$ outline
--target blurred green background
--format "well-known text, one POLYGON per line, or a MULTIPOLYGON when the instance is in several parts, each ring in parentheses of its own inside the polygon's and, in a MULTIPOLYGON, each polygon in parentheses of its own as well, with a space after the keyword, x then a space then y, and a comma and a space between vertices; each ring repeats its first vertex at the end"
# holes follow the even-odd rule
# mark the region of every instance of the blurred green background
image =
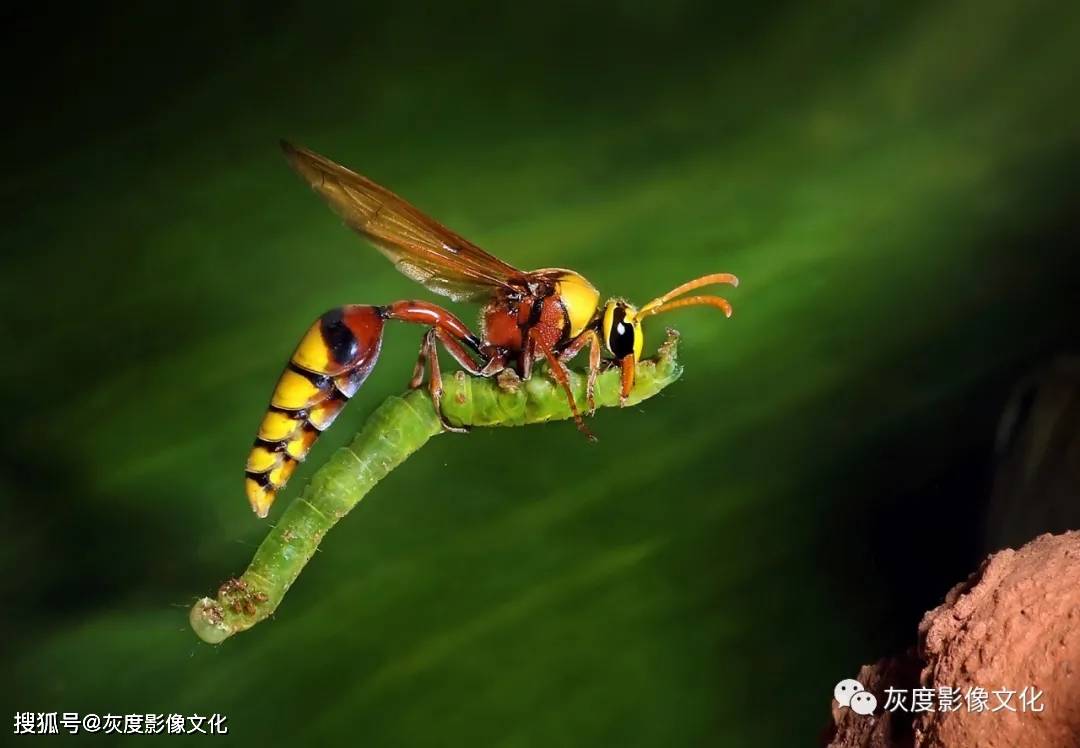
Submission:
MULTIPOLYGON (((0 176, 6 437, 0 444, 6 711, 225 713, 235 744, 492 745, 811 745, 827 721, 832 685, 865 662, 913 644, 918 617, 980 558, 994 425, 1013 382, 1032 365, 1080 343, 1078 229, 1080 5, 1050 2, 666 4, 629 1, 584 9, 573 3, 414 6, 263 3, 196 9, 186 4, 5 11, 5 168, 0 176), (275 142, 285 136, 368 174, 499 256, 520 267, 565 266, 638 303, 705 271, 740 274, 731 321, 707 310, 684 311, 649 327, 651 349, 669 322, 683 332, 684 380, 640 408, 598 412, 591 446, 568 423, 437 438, 382 484, 331 534, 273 619, 217 648, 199 643, 186 624, 189 604, 244 567, 268 526, 252 516, 242 492, 242 464, 273 384, 299 336, 320 312, 343 303, 378 303, 425 294, 346 230, 286 167, 275 142)), ((382 398, 405 387, 420 332, 393 328, 374 375, 298 474, 274 514, 382 398)))

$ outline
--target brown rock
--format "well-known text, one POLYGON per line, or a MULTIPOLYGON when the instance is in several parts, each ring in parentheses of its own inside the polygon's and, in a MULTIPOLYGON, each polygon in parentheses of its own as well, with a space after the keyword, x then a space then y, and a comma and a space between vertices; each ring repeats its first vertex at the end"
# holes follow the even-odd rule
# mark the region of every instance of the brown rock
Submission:
POLYGON ((1006 550, 992 555, 970 579, 951 590, 942 605, 926 614, 919 627, 921 660, 925 663, 920 677, 923 687, 985 688, 989 693, 989 708, 997 707, 1008 695, 994 696, 994 689, 1016 690, 1010 702, 1016 711, 1003 708, 996 712, 954 711, 922 714, 915 723, 917 745, 932 748, 1020 746, 1035 748, 1064 748, 1080 745, 1080 678, 1074 674, 1080 667, 1080 531, 1056 536, 1042 535, 1018 551, 1006 550), (1035 687, 1042 694, 1032 706, 1021 705, 1021 689, 1035 687))
POLYGON ((855 679, 877 697, 878 707, 874 715, 860 715, 848 708, 842 707, 833 700, 832 705, 833 726, 826 736, 825 745, 829 748, 913 748, 912 718, 910 714, 903 712, 886 712, 882 708, 886 701, 885 689, 889 687, 909 689, 917 686, 921 664, 912 652, 902 656, 884 659, 873 665, 862 666, 855 679))
POLYGON ((902 657, 883 660, 860 670, 857 679, 879 699, 877 713, 864 717, 833 703, 833 724, 824 737, 828 748, 1080 748, 1080 531, 1058 535, 1043 535, 1016 551, 1006 549, 988 558, 974 575, 948 592, 944 603, 925 615, 919 627, 919 649, 902 657), (936 689, 951 688, 961 696, 958 710, 915 713, 884 710, 886 687, 909 691, 915 687, 936 689), (967 689, 986 689, 986 711, 968 709, 967 689), (1012 707, 992 711, 1004 701, 1012 707))

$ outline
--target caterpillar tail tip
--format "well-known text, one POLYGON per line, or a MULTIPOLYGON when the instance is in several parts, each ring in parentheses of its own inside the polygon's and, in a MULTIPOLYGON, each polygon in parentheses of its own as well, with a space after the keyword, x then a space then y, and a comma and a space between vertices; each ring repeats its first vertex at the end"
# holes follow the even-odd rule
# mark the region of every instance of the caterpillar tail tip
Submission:
POLYGON ((204 596, 193 605, 189 615, 190 626, 200 639, 210 644, 219 644, 232 635, 234 631, 225 622, 222 607, 217 601, 204 596))

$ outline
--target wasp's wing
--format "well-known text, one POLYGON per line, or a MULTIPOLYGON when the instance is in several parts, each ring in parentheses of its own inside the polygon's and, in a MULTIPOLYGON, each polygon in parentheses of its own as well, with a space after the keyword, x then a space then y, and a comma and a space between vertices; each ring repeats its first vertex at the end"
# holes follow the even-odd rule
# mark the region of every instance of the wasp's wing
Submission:
POLYGON ((434 292, 459 300, 477 300, 489 297, 495 288, 520 289, 526 282, 526 274, 494 257, 422 213, 403 199, 368 179, 318 154, 282 141, 281 145, 292 167, 320 194, 351 228, 367 238, 406 275, 434 292))

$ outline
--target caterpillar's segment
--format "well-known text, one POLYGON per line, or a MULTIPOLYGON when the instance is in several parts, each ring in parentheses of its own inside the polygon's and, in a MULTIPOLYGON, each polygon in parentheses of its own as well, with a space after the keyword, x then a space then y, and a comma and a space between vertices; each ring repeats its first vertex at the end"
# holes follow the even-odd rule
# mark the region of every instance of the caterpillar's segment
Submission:
POLYGON ((254 445, 247 459, 245 489, 253 510, 261 517, 266 516, 278 492, 284 487, 299 463, 303 461, 321 432, 331 425, 348 400, 361 386, 375 365, 380 351, 385 312, 380 306, 350 305, 329 311, 311 326, 299 343, 272 394, 270 405, 258 429, 254 445))

